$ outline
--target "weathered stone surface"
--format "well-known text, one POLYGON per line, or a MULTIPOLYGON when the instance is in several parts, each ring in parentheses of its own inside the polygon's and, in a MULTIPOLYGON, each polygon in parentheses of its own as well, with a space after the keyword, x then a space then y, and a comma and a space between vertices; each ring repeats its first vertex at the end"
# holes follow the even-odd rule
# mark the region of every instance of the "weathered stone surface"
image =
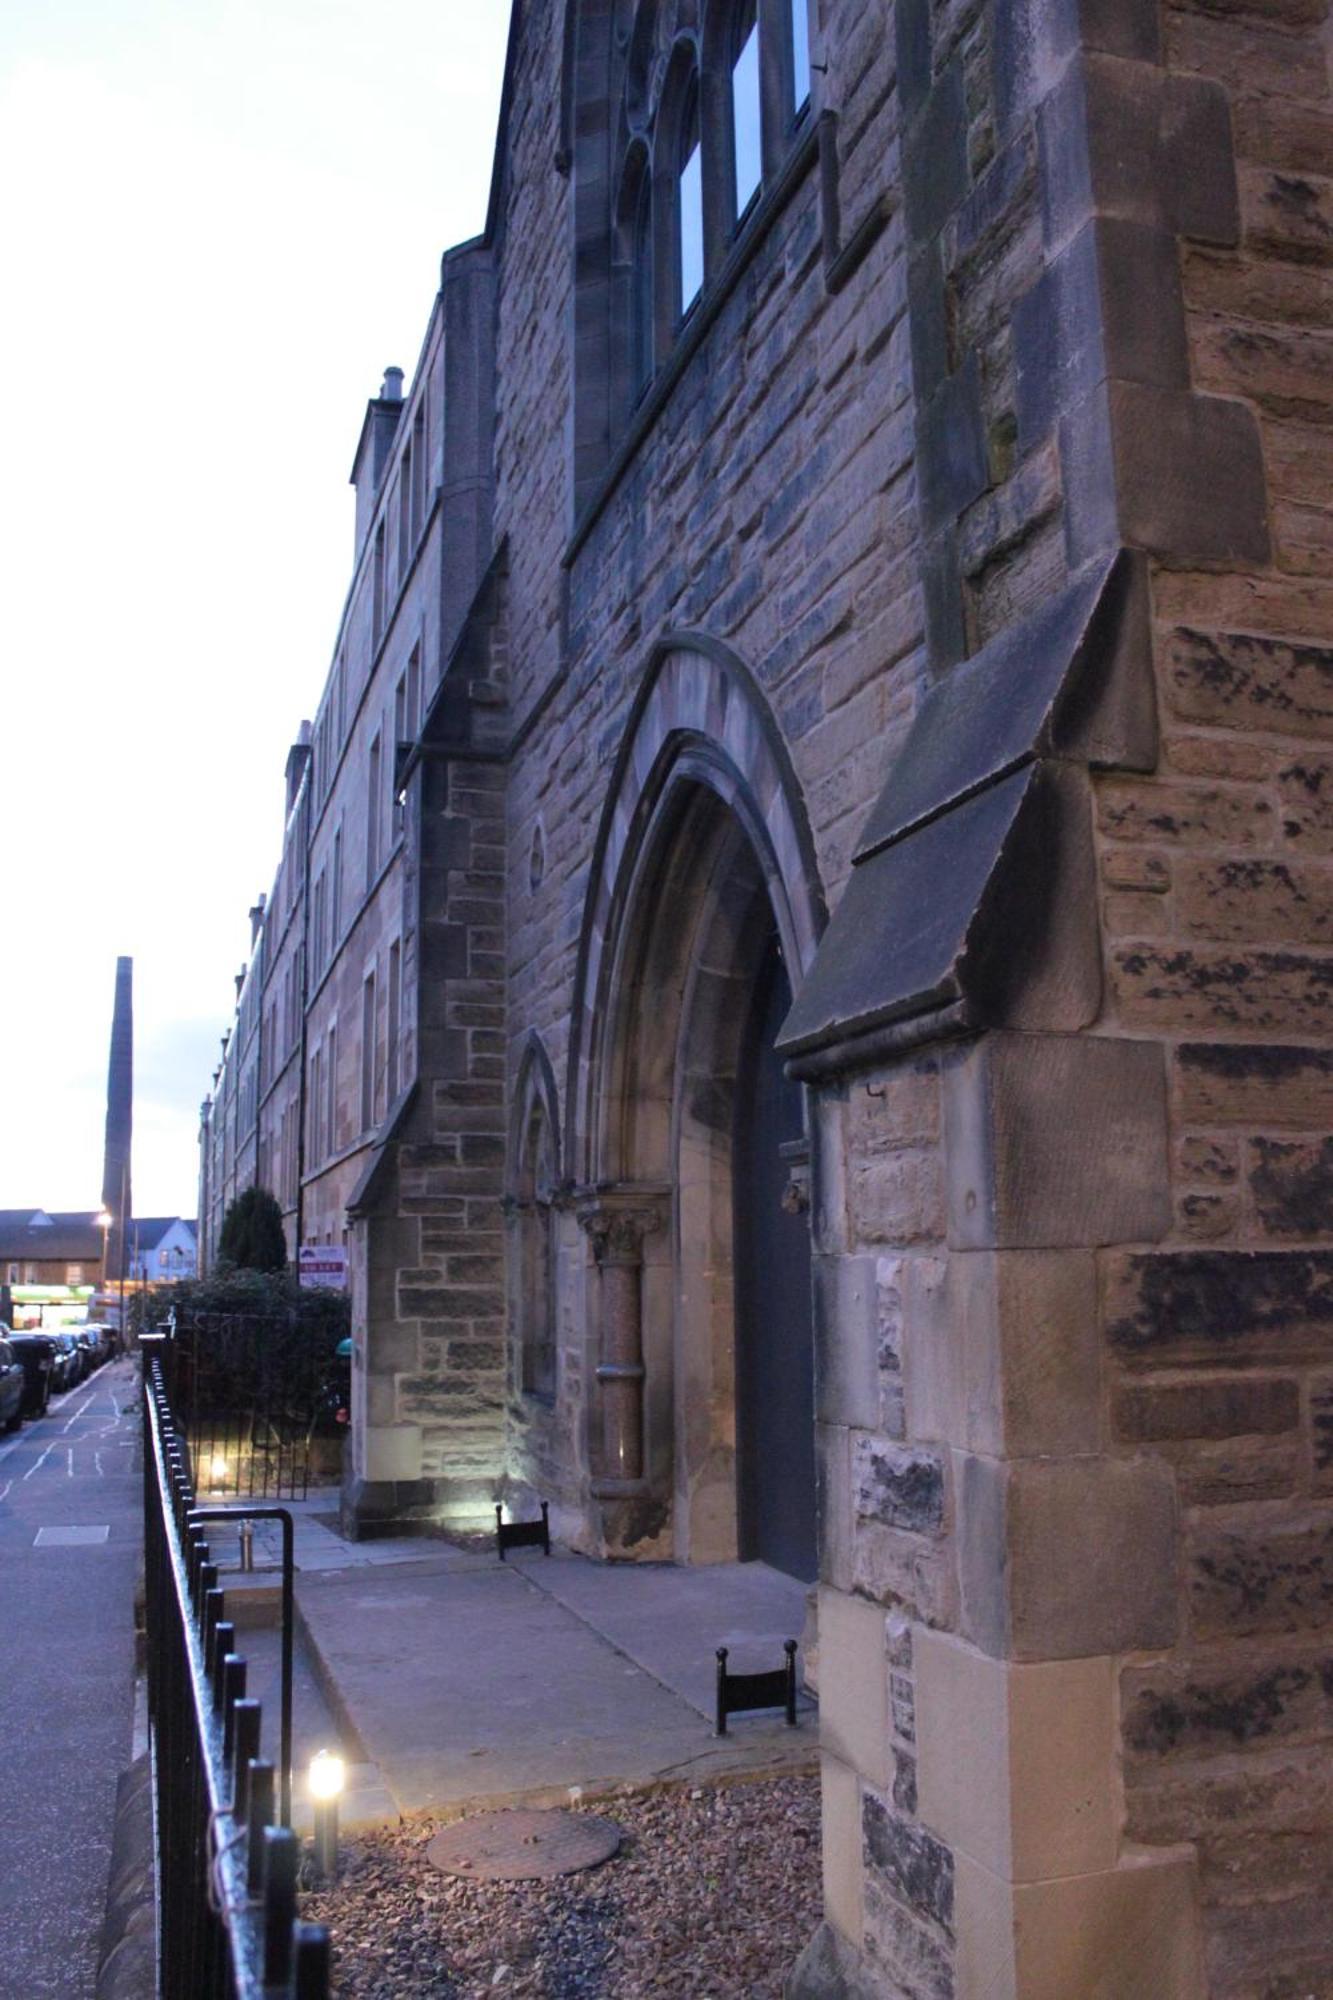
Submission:
POLYGON ((864 1944, 874 1993, 879 1997, 887 1990, 918 2000, 954 2000, 956 1991, 953 1953, 948 1942, 936 1929, 913 1918, 875 1875, 868 1875, 865 1890, 865 1925, 864 1944))
POLYGON ((1283 1648, 1277 1655, 1222 1665, 1132 1667, 1124 1670, 1121 1680, 1125 1747, 1133 1759, 1216 1757, 1222 1752, 1322 1740, 1333 1733, 1333 1649, 1283 1648))
POLYGON ((1104 1309, 1107 1339, 1127 1365, 1158 1366, 1323 1359, 1333 1327, 1333 1253, 1194 1251, 1179 1253, 1125 1253, 1107 1258, 1104 1309))
POLYGON ((1161 1050, 1147 1042, 1033 1035, 986 1037, 945 1073, 950 1245, 965 1249, 1073 1246, 1150 1239, 1165 1233, 1170 1221, 1164 1069, 1161 1050), (1074 1102, 1080 1109, 1076 1122, 1068 1114, 1074 1102))
POLYGON ((1300 1420, 1299 1385, 1292 1379, 1237 1378, 1136 1386, 1118 1390, 1114 1400, 1114 1426, 1117 1436, 1129 1442, 1233 1437, 1250 1433, 1280 1433, 1294 1428, 1300 1420))
POLYGON ((1324 1373, 1314 1376, 1310 1389, 1313 1471, 1315 1487, 1321 1491, 1333 1491, 1333 1375, 1324 1373))
POLYGON ((1250 1830, 1299 1828, 1333 1822, 1333 1763, 1321 1741, 1306 1749, 1262 1749, 1252 1738, 1248 1755, 1168 1758, 1164 1763, 1139 1759, 1126 1775, 1127 1834, 1154 1846, 1200 1838, 1235 1829, 1238 1841, 1250 1830))
POLYGON ((966 1456, 955 1465, 963 1633, 988 1654, 1022 1660, 1066 1659, 1170 1645, 1179 1626, 1176 1593, 1177 1533, 1174 1483, 1170 1468, 1155 1457, 1021 1461, 1009 1466, 966 1456))
POLYGON ((1110 959, 1111 980, 1119 1015, 1131 1027, 1169 1029, 1187 1033, 1223 1029, 1296 1036, 1318 1035, 1328 1018, 1333 999, 1333 958, 1287 950, 1228 951, 1220 948, 1156 946, 1144 943, 1116 947, 1110 959))
POLYGON ((1255 1139, 1249 1149, 1249 1185, 1255 1212, 1266 1233, 1273 1236, 1304 1239, 1333 1234, 1333 1141, 1255 1139))
POLYGON ((1183 864, 1176 877, 1177 911, 1186 931, 1204 939, 1246 942, 1290 942, 1319 945, 1333 942, 1333 871, 1287 859, 1244 858, 1183 864))
POLYGON ((949 1936, 953 1917, 953 1858, 950 1849, 917 1823, 896 1812, 877 1793, 865 1791, 862 1802, 864 1845, 867 1874, 873 1879, 877 1874, 893 1898, 917 1916, 935 1924, 949 1936))
POLYGON ((1090 1252, 1016 1251, 953 1253, 944 1266, 929 1315, 915 1300, 907 1362, 908 1411, 911 1435, 1003 1457, 1043 1456, 1097 1448, 1102 1418, 1101 1352, 1097 1321, 1095 1260, 1090 1252))
POLYGON ((1177 1086, 1182 1117, 1204 1125, 1232 1123, 1254 1126, 1333 1127, 1333 1051, 1312 1047, 1234 1043, 1203 1044, 1186 1042, 1176 1050, 1177 1086))
POLYGON ((1280 1439, 1251 1437, 1237 1440, 1215 1440, 1158 1447, 1175 1468, 1178 1497, 1182 1508, 1227 1507, 1263 1500, 1287 1498, 1296 1494, 1302 1484, 1302 1449, 1295 1435, 1280 1439))
POLYGON ((1263 1633, 1296 1633, 1324 1628, 1333 1616, 1333 1515, 1323 1514, 1264 1524, 1249 1530, 1212 1529, 1194 1534, 1188 1567, 1192 1629, 1202 1638, 1234 1638, 1263 1633))
POLYGON ((869 1523, 935 1537, 943 1531, 945 1519, 945 1480, 943 1463, 938 1455, 898 1445, 886 1439, 857 1433, 852 1444, 855 1519, 858 1525, 869 1523))
POLYGON ((1167 697, 1175 713, 1187 719, 1222 727, 1253 728, 1303 736, 1333 736, 1333 648, 1256 633, 1211 632, 1183 626, 1172 631, 1165 655, 1167 697))

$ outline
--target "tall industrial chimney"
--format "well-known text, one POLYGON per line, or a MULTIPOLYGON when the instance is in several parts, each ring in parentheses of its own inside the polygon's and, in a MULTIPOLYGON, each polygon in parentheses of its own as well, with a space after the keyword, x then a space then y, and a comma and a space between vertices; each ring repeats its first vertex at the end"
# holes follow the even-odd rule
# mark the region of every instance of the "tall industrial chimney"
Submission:
POLYGON ((131 1156, 132 1141, 133 1077, 132 958, 117 958, 108 1076, 102 1202, 112 1218, 103 1283, 108 1287, 124 1274, 126 1259, 126 1230, 132 1215, 131 1156))

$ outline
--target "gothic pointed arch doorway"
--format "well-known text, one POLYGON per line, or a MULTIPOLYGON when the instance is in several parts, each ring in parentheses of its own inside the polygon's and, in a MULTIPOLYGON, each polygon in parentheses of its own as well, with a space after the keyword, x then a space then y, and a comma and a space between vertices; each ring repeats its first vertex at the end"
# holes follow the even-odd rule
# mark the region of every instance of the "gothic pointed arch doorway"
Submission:
POLYGON ((785 1077, 774 1050, 778 1029, 809 962, 822 914, 791 780, 750 684, 715 660, 670 653, 649 688, 603 824, 600 879, 608 893, 599 911, 596 880, 584 945, 586 1011, 571 1056, 571 1101, 582 1114, 584 1217, 597 1263, 589 1419, 593 1488, 608 1552, 700 1562, 756 1557, 809 1580, 816 1570, 809 1234, 803 1199, 805 1148, 804 1092, 785 1077))

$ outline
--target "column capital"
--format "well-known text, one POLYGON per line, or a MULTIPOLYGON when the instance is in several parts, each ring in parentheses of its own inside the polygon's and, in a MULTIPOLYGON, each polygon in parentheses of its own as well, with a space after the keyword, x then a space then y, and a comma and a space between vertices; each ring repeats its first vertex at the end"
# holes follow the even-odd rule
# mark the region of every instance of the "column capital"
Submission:
POLYGON ((611 1264, 639 1265, 642 1261, 644 1240, 664 1227, 667 1191, 650 1185, 630 1184, 590 1189, 578 1206, 578 1222, 588 1235, 599 1267, 611 1264))

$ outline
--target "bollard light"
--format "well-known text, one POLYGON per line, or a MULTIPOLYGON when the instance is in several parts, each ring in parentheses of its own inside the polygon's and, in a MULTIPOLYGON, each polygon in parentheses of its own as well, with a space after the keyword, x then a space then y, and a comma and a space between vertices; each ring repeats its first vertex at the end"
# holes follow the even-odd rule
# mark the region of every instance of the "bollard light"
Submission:
POLYGON ((308 1789, 314 1808, 314 1862, 317 1875, 328 1880, 336 1875, 338 1859, 338 1801, 345 1784, 345 1765, 342 1756, 322 1748, 313 1756, 308 1773, 308 1789))
POLYGON ((226 1483, 228 1476, 228 1461, 224 1453, 215 1452, 210 1456, 209 1467, 210 1478, 215 1485, 221 1485, 226 1483))

